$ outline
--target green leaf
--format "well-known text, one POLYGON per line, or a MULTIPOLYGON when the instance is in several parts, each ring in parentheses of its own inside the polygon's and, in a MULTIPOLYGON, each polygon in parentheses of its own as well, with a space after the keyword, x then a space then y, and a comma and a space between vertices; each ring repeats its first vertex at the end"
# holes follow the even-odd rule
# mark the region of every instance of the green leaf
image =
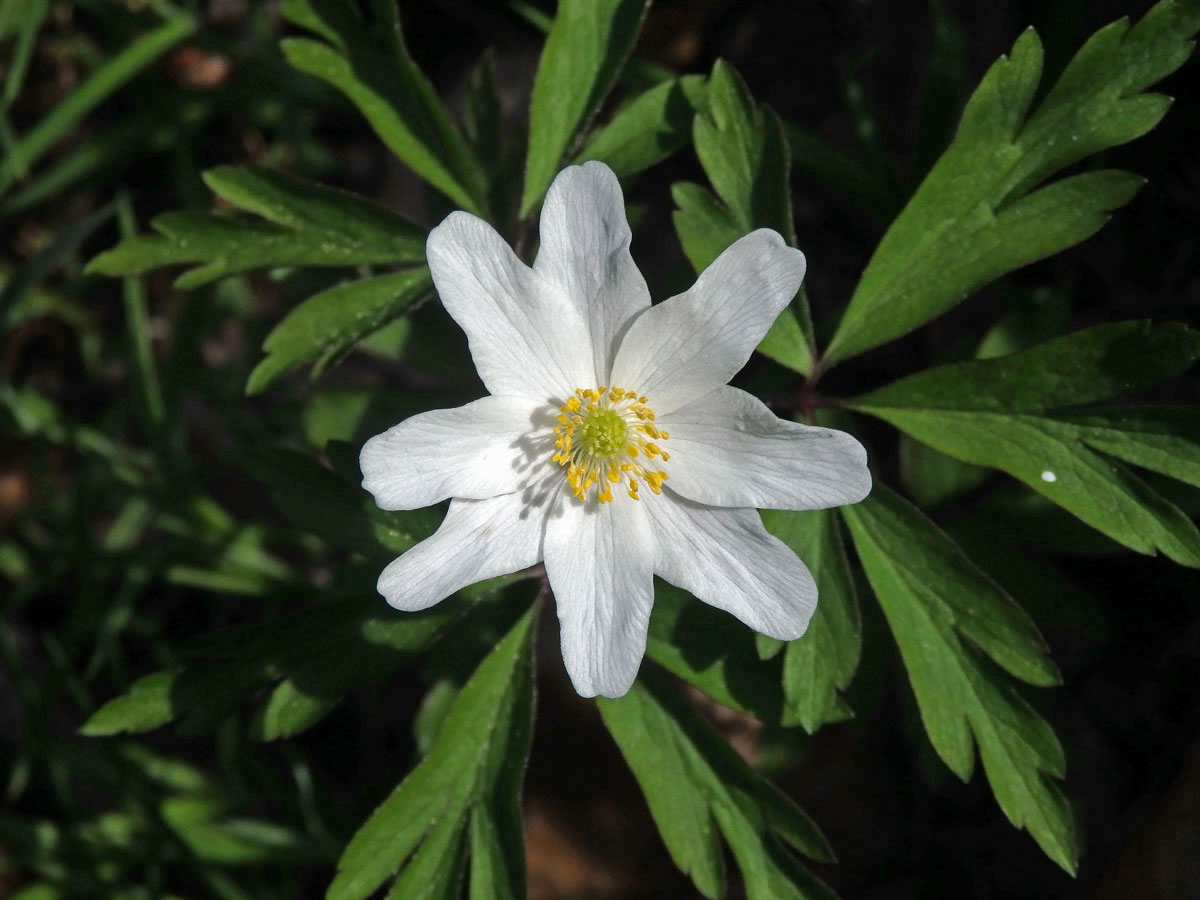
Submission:
MULTIPOLYGON (((459 601, 448 601, 420 614, 400 615, 373 595, 334 601, 267 623, 214 633, 193 641, 185 651, 190 660, 182 667, 145 676, 92 714, 80 731, 89 737, 148 731, 178 720, 180 733, 195 734, 212 729, 236 710, 237 706, 265 686, 274 686, 252 724, 252 734, 263 741, 292 736, 316 723, 350 691, 384 677, 433 643, 449 626, 463 617, 469 606, 459 601)), ((471 596, 482 597, 505 582, 496 579, 476 587, 471 596)))
POLYGON ((1068 872, 1074 873, 1079 853, 1078 838, 1069 804, 1052 780, 1065 774, 1065 757, 1052 730, 985 656, 1018 679, 1044 687, 1058 682, 1058 673, 1035 626, 1003 590, 972 564, 936 525, 888 488, 877 483, 871 495, 859 504, 842 509, 864 569, 898 643, 929 739, 941 758, 965 782, 974 768, 974 742, 999 805, 1015 826, 1027 829, 1047 854, 1068 872))
MULTIPOLYGON (((743 81, 730 64, 720 60, 714 66, 705 95, 705 103, 694 119, 694 147, 717 195, 691 183, 676 183, 671 193, 678 208, 672 219, 686 255, 698 273, 704 269, 734 241, 758 227, 773 228, 793 247, 796 243, 790 202, 789 149, 780 121, 773 111, 755 103, 743 81)), ((812 372, 812 336, 807 301, 802 291, 796 305, 780 315, 758 347, 759 351, 803 375, 812 372)))
POLYGON ((691 137, 695 106, 702 101, 705 78, 698 75, 686 75, 651 88, 623 105, 606 125, 596 130, 575 161, 599 160, 607 164, 619 176, 631 175, 648 168, 687 144, 691 137))
POLYGON ((361 900, 374 892, 393 875, 397 878, 390 897, 445 896, 462 865, 463 836, 470 827, 472 848, 484 851, 472 857, 472 868, 483 866, 500 881, 491 885, 493 896, 519 898, 525 895, 524 865, 520 854, 519 799, 532 725, 532 639, 535 608, 525 614, 480 666, 461 691, 438 736, 433 749, 359 829, 346 848, 338 864, 338 872, 326 895, 328 900, 361 900), (504 846, 503 865, 499 865, 487 835, 472 820, 481 807, 495 816, 491 821, 501 833, 495 840, 504 846))
POLYGON ((983 484, 990 474, 986 469, 970 465, 932 448, 903 433, 899 437, 899 478, 905 490, 922 507, 935 506, 983 484))
POLYGON ((758 656, 754 635, 748 630, 734 625, 729 615, 693 598, 687 592, 661 581, 655 581, 655 600, 649 625, 647 655, 661 666, 694 685, 718 702, 768 721, 778 721, 782 713, 781 670, 779 663, 763 662, 758 656))
POLYGON ((288 658, 285 677, 274 687, 266 701, 256 713, 250 729, 253 738, 266 741, 291 737, 313 726, 341 702, 346 694, 367 684, 383 680, 442 637, 451 626, 458 625, 474 634, 488 634, 511 625, 515 615, 510 604, 481 602, 521 576, 511 575, 482 581, 462 591, 462 600, 445 601, 419 614, 400 614, 383 605, 377 596, 371 596, 365 613, 332 629, 332 634, 313 642, 305 658, 288 658))
POLYGON ((814 574, 817 583, 819 603, 805 635, 787 645, 783 671, 784 706, 782 725, 800 725, 811 734, 826 723, 849 719, 853 714, 839 693, 848 686, 857 668, 861 650, 861 623, 857 597, 844 546, 844 540, 835 515, 829 510, 801 512, 764 509, 762 516, 767 529, 794 550, 814 574))
POLYGON ((772 228, 781 234, 789 245, 795 245, 788 180, 790 161, 787 145, 778 119, 771 110, 757 106, 745 84, 732 66, 721 59, 714 66, 708 83, 706 108, 696 115, 694 131, 696 151, 716 193, 743 234, 760 226, 772 228))
POLYGON ((170 701, 171 694, 176 678, 176 672, 162 671, 143 677, 134 683, 127 692, 109 701, 95 711, 79 729, 80 733, 90 737, 107 736, 128 732, 139 732, 153 730, 171 721, 174 716, 170 701))
POLYGON ((258 167, 213 169, 205 173, 205 179, 218 195, 244 210, 266 218, 267 223, 205 213, 177 212, 160 215, 150 223, 159 234, 130 237, 90 261, 86 272, 109 275, 135 275, 168 265, 199 264, 176 279, 177 288, 191 289, 228 276, 255 269, 286 266, 347 266, 423 262, 425 233, 404 218, 354 195, 258 167))
POLYGON ((249 396, 261 393, 282 375, 307 362, 315 360, 312 376, 315 380, 357 342, 390 322, 432 291, 432 282, 428 268, 420 267, 398 273, 341 284, 310 297, 289 313, 268 335, 262 346, 267 355, 252 372, 247 382, 246 392, 249 396))
POLYGON ((1007 355, 1051 339, 1066 332, 1070 311, 1071 296, 1068 291, 1052 287, 1043 287, 1015 298, 1006 313, 988 329, 980 340, 974 354, 976 358, 989 358, 1007 355))
POLYGON ((1133 407, 1069 411, 1058 414, 1055 419, 1070 425, 1083 442, 1094 449, 1137 466, 1148 469, 1200 488, 1200 408, 1193 406, 1133 407))
POLYGON ((5 153, 0 159, 0 196, 8 191, 17 180, 21 178, 85 116, 168 50, 195 31, 196 23, 190 16, 174 13, 168 21, 138 37, 118 54, 102 64, 13 145, 5 147, 5 153))
POLYGON ((331 43, 304 38, 286 38, 279 44, 290 65, 324 81, 341 91, 362 113, 378 136, 402 161, 461 208, 487 217, 485 174, 448 116, 430 82, 415 64, 404 45, 394 7, 379 21, 367 23, 350 0, 288 0, 282 8, 286 16, 299 26, 315 31, 331 43))
POLYGON ((530 115, 530 134, 520 215, 526 217, 541 200, 573 143, 608 95, 626 58, 633 46, 649 5, 648 0, 594 0, 584 3, 561 0, 542 53, 534 83, 530 115))
POLYGON ((463 604, 443 603, 421 615, 403 615, 381 606, 379 598, 372 597, 375 611, 314 648, 308 659, 296 661, 256 713, 250 732, 256 739, 268 741, 292 737, 311 727, 323 718, 352 690, 383 679, 440 637, 445 630, 463 618, 466 608, 463 604))
POLYGON ((234 206, 294 231, 320 235, 327 240, 335 241, 348 252, 356 246, 364 256, 377 255, 390 261, 411 262, 424 261, 425 231, 387 208, 352 193, 312 183, 259 165, 217 167, 203 172, 203 180, 217 195, 234 206))
POLYGON ((397 555, 433 533, 439 522, 439 513, 431 509, 392 512, 379 509, 370 496, 357 485, 350 484, 306 454, 281 448, 254 448, 243 452, 240 462, 251 475, 267 486, 276 505, 296 526, 320 537, 334 545, 362 553, 397 555))
POLYGON ((1073 175, 1035 191, 1037 185, 1086 156, 1137 138, 1156 125, 1168 108, 1168 98, 1142 91, 1183 64, 1192 49, 1188 39, 1200 28, 1200 10, 1194 3, 1163 0, 1132 29, 1124 19, 1099 31, 1079 52, 1041 103, 1027 115, 1041 79, 1042 49, 1036 34, 1029 29, 1016 41, 1011 56, 995 62, 966 106, 954 139, 884 237, 866 269, 827 351, 830 362, 853 356, 906 334, 1003 274, 1074 245, 1101 228, 1109 212, 1129 202, 1142 180, 1126 172, 1102 171, 1073 175))
POLYGON ((1128 428, 1120 427, 1121 411, 1102 412, 1091 422, 1088 413, 1055 414, 1056 408, 1102 400, 1179 375, 1200 356, 1200 334, 1180 326, 1133 322, 1101 326, 1066 336, 1010 356, 955 364, 916 374, 849 403, 851 407, 886 420, 923 443, 964 462, 1003 470, 1119 543, 1141 553, 1163 552, 1181 564, 1200 567, 1200 533, 1188 517, 1110 456, 1187 480, 1195 479, 1193 428, 1180 424, 1178 413, 1165 413, 1158 423, 1143 413, 1130 415, 1128 428))
POLYGON ((660 834, 676 865, 691 878, 701 894, 712 899, 724 894, 724 876, 719 835, 725 838, 742 873, 749 900, 783 900, 789 898, 834 898, 830 890, 801 866, 785 848, 785 842, 816 861, 832 862, 832 853, 817 827, 794 803, 755 773, 670 686, 644 672, 626 695, 618 700, 600 698, 597 702, 605 723, 642 788, 660 834))
POLYGON ((745 233, 736 223, 730 213, 711 192, 699 185, 688 182, 677 182, 672 187, 672 198, 677 208, 673 216, 674 225, 684 251, 694 270, 698 273, 708 267, 724 250, 745 233))
POLYGON ((317 852, 311 841, 290 829, 272 822, 246 818, 219 818, 221 807, 203 796, 179 796, 168 798, 161 803, 159 811, 164 822, 188 850, 200 860, 221 865, 264 865, 301 864, 312 861, 317 852))
POLYGON ((238 662, 230 664, 206 664, 152 673, 136 681, 127 692, 109 701, 89 717, 79 731, 91 737, 150 731, 180 719, 179 734, 197 734, 212 729, 230 715, 239 703, 270 679, 269 662, 238 662))
POLYGON ((1101 325, 1068 334, 1008 356, 969 361, 929 369, 897 381, 871 393, 854 398, 854 407, 895 407, 1013 413, 1043 413, 1063 407, 1104 401, 1176 377, 1189 369, 1200 356, 1200 333, 1183 325, 1130 321, 1101 325))
POLYGON ((50 0, 27 0, 20 2, 0 3, 0 40, 6 40, 11 35, 15 36, 10 58, 6 65, 3 90, 0 94, 0 109, 6 112, 19 95, 32 57, 36 37, 50 10, 50 0))

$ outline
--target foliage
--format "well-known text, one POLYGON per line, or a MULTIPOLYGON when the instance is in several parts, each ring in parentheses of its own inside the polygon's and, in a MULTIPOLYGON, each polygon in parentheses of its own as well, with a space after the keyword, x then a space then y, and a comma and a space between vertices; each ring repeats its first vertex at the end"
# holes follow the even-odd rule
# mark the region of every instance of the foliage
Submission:
MULTIPOLYGON (((866 720, 894 715, 885 699, 915 700, 910 757, 894 769, 929 793, 945 772, 971 781, 977 754, 995 805, 1070 874, 1085 849, 1071 799, 1073 752, 1053 702, 1063 678, 1040 631, 1089 606, 1045 558, 1132 551, 1200 569, 1195 493, 1200 486, 1200 412, 1179 386, 1200 355, 1200 333, 1183 324, 1072 313, 1073 283, 1035 290, 1027 267, 1093 237, 1145 184, 1113 151, 1156 127, 1170 102, 1152 89, 1187 61, 1200 18, 1195 0, 1161 0, 1138 21, 1107 25, 1057 66, 1032 28, 967 92, 961 30, 936 3, 937 39, 914 168, 920 180, 906 201, 852 78, 846 94, 865 158, 852 159, 779 115, 727 59, 688 74, 637 58, 649 6, 644 0, 562 3, 553 19, 514 3, 546 36, 520 121, 501 102, 494 57, 483 56, 454 100, 440 96, 391 0, 283 0, 282 23, 255 9, 239 41, 166 0, 137 5, 78 1, 78 83, 47 110, 32 101, 38 47, 58 33, 50 3, 0 0, 4 77, 0 106, 0 209, 47 233, 15 264, 0 260, 0 327, 7 354, 0 392, 1 447, 37 500, 1 506, 2 670, 19 725, 0 745, 10 764, 0 831, 0 881, 13 871, 20 897, 294 897, 306 877, 330 898, 525 897, 521 801, 541 682, 539 620, 549 618, 537 570, 480 583, 425 613, 396 614, 373 591, 380 567, 436 529, 441 510, 382 512, 357 485, 361 440, 408 415, 478 397, 463 339, 434 296, 424 248, 428 228, 454 207, 486 217, 530 260, 540 200, 563 164, 602 159, 648 204, 668 201, 681 267, 700 271, 746 231, 768 226, 823 265, 797 221, 796 185, 813 183, 886 226, 847 299, 798 295, 769 331, 743 381, 785 415, 847 429, 869 441, 876 486, 867 501, 841 511, 763 511, 764 523, 814 570, 821 600, 807 635, 786 645, 752 633, 674 586, 658 583, 644 670, 628 696, 594 705, 641 791, 670 858, 704 897, 724 896, 726 845, 749 897, 832 898, 834 849, 807 814, 761 770, 802 768, 810 734, 865 734, 866 720), (241 76, 193 90, 161 75, 180 46, 237 61, 241 76), (714 703, 765 724, 766 765, 747 763, 700 712, 714 703), (395 157, 357 180, 344 160, 360 150, 314 122, 323 107, 395 157), (23 356, 42 328, 71 347, 72 386, 23 356), (928 353, 929 324, 976 294, 961 342, 928 353), (199 136, 228 129, 231 110, 264 147, 245 160, 244 142, 197 154, 199 136), (403 214, 370 189, 382 170, 406 173, 403 214), (353 744, 343 782, 322 769, 321 740, 353 744), (902 339, 900 372, 881 354, 902 339), (825 393, 825 384, 853 385, 848 398, 825 393)), ((650 283, 687 282, 664 264, 650 283)))

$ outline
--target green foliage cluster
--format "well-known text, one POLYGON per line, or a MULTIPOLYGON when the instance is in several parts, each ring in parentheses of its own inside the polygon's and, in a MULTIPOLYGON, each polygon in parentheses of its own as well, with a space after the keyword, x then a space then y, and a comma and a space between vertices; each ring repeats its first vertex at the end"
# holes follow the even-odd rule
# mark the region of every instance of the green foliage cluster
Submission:
MULTIPOLYGON (((52 579, 76 580, 70 629, 43 637, 55 665, 46 685, 28 677, 14 633, 0 631, 0 651, 33 732, 6 788, 15 797, 41 765, 71 807, 70 773, 80 766, 115 801, 112 810, 69 827, 0 814, 0 840, 34 879, 17 897, 152 896, 171 868, 186 867, 212 897, 276 896, 268 875, 238 876, 239 868, 336 862, 327 897, 517 898, 526 895, 519 802, 534 720, 536 588, 528 573, 478 585, 425 614, 396 615, 372 591, 379 567, 436 528, 439 512, 383 513, 357 487, 356 442, 405 415, 470 397, 469 357, 448 333, 424 260, 424 228, 372 201, 266 165, 226 165, 202 173, 215 208, 161 214, 139 235, 128 196, 100 178, 130 153, 129 123, 52 158, 49 151, 89 113, 198 28, 195 19, 164 2, 112 20, 129 37, 44 118, 16 136, 5 117, 0 206, 13 215, 81 182, 104 185, 114 201, 65 228, 21 269, 0 274, 0 328, 10 330, 48 310, 88 334, 92 313, 47 285, 97 230, 118 223, 123 238, 75 275, 121 278, 132 393, 106 423, 76 416, 36 387, 0 384, 0 419, 14 437, 75 454, 92 485, 0 538, 7 616, 52 579), (325 719, 350 692, 368 690, 423 660, 430 689, 415 723, 420 759, 365 819, 326 825, 304 762, 231 793, 213 774, 151 750, 134 736, 172 724, 180 735, 213 734, 229 757, 251 758, 257 740, 285 742, 325 719), (185 327, 170 358, 153 353, 143 275, 182 266, 173 288, 204 293, 184 320, 199 332, 212 309, 247 310, 247 273, 260 271, 301 297, 262 339, 263 356, 240 389, 252 406, 236 451, 239 476, 273 515, 247 514, 237 499, 210 496, 188 450, 182 384, 199 384, 210 402, 228 402, 229 386, 193 362, 201 353, 185 327), (137 609, 147 585, 179 586, 235 601, 242 625, 175 644, 137 609), (321 383, 338 362, 356 351, 438 374, 440 392, 350 391, 321 383), (71 699, 88 743, 52 750, 43 692, 71 699), (96 506, 114 511, 97 533, 46 537, 56 520, 96 506), (150 674, 129 671, 125 643, 155 639, 164 650, 150 674), (102 673, 128 687, 95 709, 88 684, 102 673), (250 814, 264 797, 290 826, 250 814), (91 647, 83 675, 65 661, 91 647), (311 385, 284 377, 308 366, 311 385)), ((1112 322, 1031 342, 989 334, 974 353, 850 398, 821 397, 817 386, 831 369, 910 333, 1010 272, 1086 240, 1141 187, 1138 174, 1091 167, 1090 157, 1147 133, 1167 112, 1168 100, 1149 89, 1187 60, 1200 18, 1195 0, 1162 0, 1138 22, 1118 21, 1096 33, 1048 84, 1038 34, 1026 30, 971 94, 952 139, 888 227, 836 321, 814 323, 803 291, 759 347, 803 415, 858 432, 873 418, 901 432, 903 496, 879 468, 871 497, 842 511, 763 513, 765 524, 813 568, 822 598, 807 636, 788 645, 755 636, 670 585, 658 585, 645 670, 628 697, 598 703, 603 721, 640 786, 670 856, 706 898, 725 893, 724 844, 751 898, 831 898, 833 892, 797 858, 828 864, 835 854, 809 816, 726 745, 673 681, 775 725, 812 732, 855 715, 848 691, 863 655, 863 603, 877 603, 902 661, 929 743, 954 776, 971 779, 977 753, 1000 810, 1069 873, 1081 856, 1062 744, 1028 688, 1053 688, 1061 678, 1035 623, 1011 593, 919 507, 972 488, 996 469, 1126 549, 1200 568, 1200 532, 1172 498, 1171 479, 1200 488, 1200 415, 1195 407, 1122 404, 1122 397, 1184 374, 1200 356, 1200 334, 1176 323, 1112 322)), ((550 182, 562 165, 597 158, 628 180, 690 146, 708 183, 671 184, 674 231, 697 273, 747 230, 770 226, 795 245, 790 183, 795 166, 882 210, 892 201, 868 166, 844 159, 761 104, 729 63, 684 76, 629 59, 647 10, 646 0, 563 3, 547 29, 522 142, 506 134, 486 58, 456 118, 412 59, 392 0, 284 0, 279 9, 298 33, 247 65, 288 65, 312 79, 278 78, 297 109, 313 95, 357 110, 385 146, 451 208, 468 209, 523 241, 550 182)), ((50 3, 0 3, 0 38, 13 48, 3 84, 5 109, 18 95, 50 3)), ((131 114, 175 121, 146 151, 180 153, 214 110, 239 98, 160 98, 161 109, 131 114)), ((278 112, 247 108, 279 128, 278 112)))

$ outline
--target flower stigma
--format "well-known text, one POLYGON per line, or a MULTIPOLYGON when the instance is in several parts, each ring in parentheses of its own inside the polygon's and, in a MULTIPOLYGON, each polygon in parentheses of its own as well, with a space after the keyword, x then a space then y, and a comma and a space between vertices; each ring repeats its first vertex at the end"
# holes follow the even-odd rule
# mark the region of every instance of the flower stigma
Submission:
POLYGON ((555 434, 553 461, 567 468, 567 479, 576 497, 584 501, 594 486, 599 503, 611 502, 613 485, 620 485, 631 499, 639 500, 639 489, 643 481, 653 494, 659 494, 669 474, 657 467, 659 461, 666 462, 671 456, 655 442, 668 440, 669 434, 654 425, 655 413, 647 406, 648 398, 633 391, 614 386, 600 386, 596 388, 578 388, 560 409, 555 434))

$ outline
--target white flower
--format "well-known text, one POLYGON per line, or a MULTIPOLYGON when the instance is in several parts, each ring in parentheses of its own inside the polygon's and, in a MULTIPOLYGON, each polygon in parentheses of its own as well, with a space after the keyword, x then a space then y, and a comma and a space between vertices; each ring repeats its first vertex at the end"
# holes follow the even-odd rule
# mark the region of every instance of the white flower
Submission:
POLYGON ((540 224, 541 247, 532 269, 523 264, 488 223, 456 211, 430 233, 426 254, 444 306, 466 333, 476 369, 491 395, 454 409, 424 412, 369 440, 360 454, 365 486, 383 509, 412 509, 452 498, 440 530, 384 568, 377 587, 391 605, 410 612, 430 607, 465 585, 543 562, 557 605, 565 665, 579 694, 621 696, 631 687, 644 653, 656 574, 768 635, 789 641, 804 633, 818 598, 813 577, 792 551, 764 529, 756 508, 813 509, 858 502, 871 489, 864 449, 846 433, 779 420, 756 398, 728 384, 802 283, 806 259, 771 230, 754 231, 729 247, 686 292, 652 307, 645 281, 629 255, 630 234, 618 180, 604 164, 593 162, 561 172, 547 193, 540 224))

